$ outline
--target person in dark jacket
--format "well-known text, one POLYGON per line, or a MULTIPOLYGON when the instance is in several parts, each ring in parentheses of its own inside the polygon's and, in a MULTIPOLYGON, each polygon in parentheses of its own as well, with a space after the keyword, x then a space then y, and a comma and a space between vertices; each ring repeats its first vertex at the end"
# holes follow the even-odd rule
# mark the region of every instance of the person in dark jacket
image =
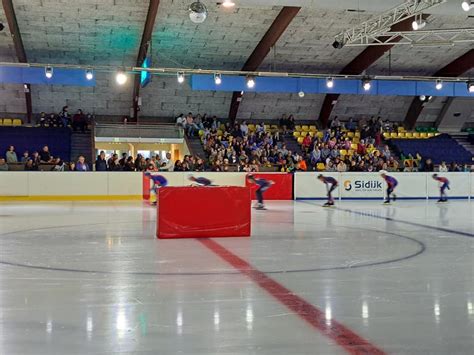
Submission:
POLYGON ((97 158, 96 162, 95 163, 95 170, 98 171, 107 171, 108 168, 106 159, 105 158, 105 152, 103 151, 101 151, 97 158))

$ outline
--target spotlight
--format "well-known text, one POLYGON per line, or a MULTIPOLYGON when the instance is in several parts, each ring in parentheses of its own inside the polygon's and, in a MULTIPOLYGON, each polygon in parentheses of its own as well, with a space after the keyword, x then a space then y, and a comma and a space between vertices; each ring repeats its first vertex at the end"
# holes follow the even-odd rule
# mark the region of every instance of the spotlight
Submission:
POLYGON ((299 91, 298 94, 299 97, 302 98, 306 95, 305 94, 304 91, 299 91))
POLYGON ((220 85, 222 82, 221 74, 219 73, 215 73, 214 76, 214 80, 216 85, 220 85))
POLYGON ((231 0, 224 0, 222 4, 222 6, 227 8, 231 8, 235 6, 235 3, 231 0))
POLYGON ((332 77, 330 77, 326 79, 326 84, 327 88, 333 88, 334 86, 334 81, 332 77))
POLYGON ((370 79, 363 79, 362 82, 363 89, 366 91, 369 91, 371 88, 371 83, 370 79))
POLYGON ((51 79, 53 76, 53 68, 49 66, 45 67, 45 75, 47 79, 51 79))
POLYGON ((87 69, 86 72, 85 76, 87 80, 92 80, 94 76, 92 69, 87 69))
POLYGON ((437 90, 441 90, 443 88, 443 84, 441 80, 437 79, 439 80, 436 80, 436 84, 435 86, 437 90))
POLYGON ((255 79, 252 77, 247 77, 247 87, 250 88, 254 88, 255 86, 255 79))
POLYGON ((467 12, 474 8, 474 1, 468 1, 466 0, 462 2, 461 6, 463 10, 467 12))
POLYGON ((332 45, 334 47, 332 48, 339 49, 343 48, 344 45, 343 42, 339 41, 336 39, 333 43, 332 45))
POLYGON ((469 93, 474 93, 474 81, 471 81, 467 82, 467 88, 469 93))
POLYGON ((190 20, 194 23, 202 23, 206 20, 208 13, 208 11, 205 5, 198 0, 198 1, 192 3, 189 7, 189 16, 190 20))
POLYGON ((177 79, 178 83, 182 84, 182 82, 183 84, 185 80, 185 76, 184 73, 180 72, 178 72, 177 75, 177 79))
POLYGON ((420 95, 419 97, 420 101, 424 102, 425 100, 426 102, 426 96, 424 95, 420 95))
POLYGON ((420 16, 417 20, 415 17, 415 19, 412 23, 412 27, 415 31, 423 29, 426 25, 426 21, 423 20, 422 15, 420 15, 420 16))
POLYGON ((124 85, 127 81, 127 76, 123 71, 119 71, 116 75, 116 82, 120 85, 124 85))

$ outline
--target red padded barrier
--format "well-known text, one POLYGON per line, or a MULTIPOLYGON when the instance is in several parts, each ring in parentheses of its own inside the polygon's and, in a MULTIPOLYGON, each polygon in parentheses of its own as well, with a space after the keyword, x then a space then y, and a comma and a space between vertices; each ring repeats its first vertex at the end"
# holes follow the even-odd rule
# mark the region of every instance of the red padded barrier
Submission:
POLYGON ((245 187, 164 187, 159 189, 157 225, 157 238, 195 238, 218 237, 249 237, 251 232, 251 207, 250 190, 245 187))
POLYGON ((143 191, 143 199, 146 200, 150 200, 150 180, 149 176, 146 176, 144 172, 143 175, 143 183, 142 187, 143 191))
MULTIPOLYGON (((264 200, 293 200, 293 174, 289 173, 251 173, 257 178, 262 178, 266 180, 272 180, 275 184, 270 187, 264 194, 264 200)), ((250 183, 247 180, 245 185, 251 188, 252 195, 252 199, 256 199, 255 192, 258 187, 254 184, 250 183)))

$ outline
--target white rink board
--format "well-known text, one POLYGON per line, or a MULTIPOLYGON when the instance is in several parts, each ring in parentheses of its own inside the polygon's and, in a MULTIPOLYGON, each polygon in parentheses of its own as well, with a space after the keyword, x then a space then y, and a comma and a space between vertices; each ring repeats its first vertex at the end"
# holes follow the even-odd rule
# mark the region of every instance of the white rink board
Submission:
POLYGON ((142 176, 134 172, 119 172, 121 173, 108 172, 107 175, 108 182, 107 184, 108 188, 107 195, 117 196, 130 195, 142 195, 142 176))
MULTIPOLYGON (((323 175, 335 177, 339 182, 339 188, 335 195, 343 199, 381 199, 385 196, 386 184, 379 173, 354 173, 323 173, 323 175)), ((395 193, 400 199, 423 199, 439 197, 439 184, 431 178, 433 173, 388 173, 396 179, 398 183, 395 193)), ((295 199, 320 199, 326 197, 326 192, 324 184, 315 184, 316 176, 320 173, 306 172, 299 172, 295 174, 295 199)), ((474 174, 458 172, 460 173, 439 173, 439 175, 447 177, 450 181, 450 188, 447 192, 449 196, 457 198, 468 198, 474 195, 474 174)))
MULTIPOLYGON (((309 172, 307 173, 299 173, 295 174, 295 178, 294 193, 298 198, 303 199, 325 199, 327 196, 327 190, 325 184, 318 180, 317 177, 320 173, 316 172, 309 172)), ((340 185, 333 193, 334 198, 340 198, 340 191, 344 186, 340 185)), ((339 181, 339 173, 323 173, 324 176, 329 176, 334 178, 339 181)))
POLYGON ((22 172, 0 172, 0 196, 28 196, 28 180, 29 174, 22 172))
POLYGON ((76 196, 87 195, 91 196, 98 195, 107 195, 108 185, 107 173, 97 173, 93 172, 89 173, 85 172, 37 172, 29 174, 28 184, 29 196, 65 196, 69 195, 76 196))

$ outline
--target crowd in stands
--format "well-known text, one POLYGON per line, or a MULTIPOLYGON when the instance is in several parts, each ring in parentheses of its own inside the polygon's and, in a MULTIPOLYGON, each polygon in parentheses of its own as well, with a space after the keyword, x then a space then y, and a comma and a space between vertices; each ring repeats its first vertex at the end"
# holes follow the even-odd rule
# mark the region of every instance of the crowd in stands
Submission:
POLYGON ((71 127, 75 131, 79 131, 84 132, 88 130, 88 125, 92 123, 93 117, 90 113, 84 114, 82 110, 78 109, 76 113, 72 115, 69 112, 69 106, 64 106, 61 111, 57 114, 53 113, 47 114, 45 112, 41 112, 37 118, 36 123, 38 125, 41 127, 71 127))
POLYGON ((28 151, 24 151, 21 157, 18 157, 14 146, 10 145, 5 154, 5 158, 0 157, 0 171, 10 171, 10 165, 22 164, 25 171, 40 171, 40 165, 45 165, 49 166, 49 170, 58 171, 64 171, 66 168, 66 163, 59 157, 53 156, 47 145, 43 146, 41 150, 34 151, 31 153, 28 151))

